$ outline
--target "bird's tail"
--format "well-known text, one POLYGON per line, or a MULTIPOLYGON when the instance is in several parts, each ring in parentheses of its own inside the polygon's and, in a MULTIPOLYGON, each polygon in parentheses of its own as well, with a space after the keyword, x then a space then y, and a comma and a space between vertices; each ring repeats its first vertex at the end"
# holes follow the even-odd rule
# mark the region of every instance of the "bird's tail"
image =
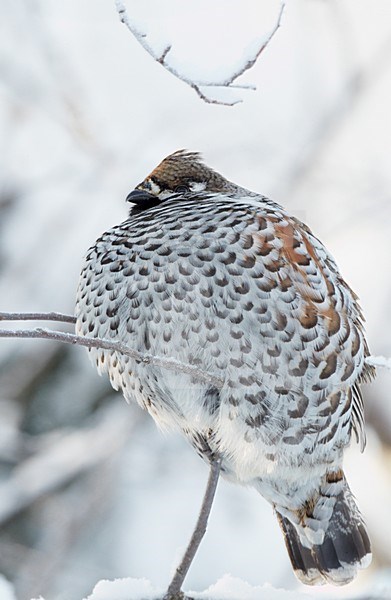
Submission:
POLYGON ((298 520, 297 515, 293 517, 286 510, 276 507, 278 519, 283 532, 286 545, 291 562, 296 575, 300 581, 308 585, 321 585, 327 582, 337 585, 344 585, 353 580, 358 570, 367 567, 371 561, 371 547, 365 525, 345 479, 342 473, 342 478, 337 481, 327 481, 321 489, 320 493, 315 502, 310 502, 298 520))

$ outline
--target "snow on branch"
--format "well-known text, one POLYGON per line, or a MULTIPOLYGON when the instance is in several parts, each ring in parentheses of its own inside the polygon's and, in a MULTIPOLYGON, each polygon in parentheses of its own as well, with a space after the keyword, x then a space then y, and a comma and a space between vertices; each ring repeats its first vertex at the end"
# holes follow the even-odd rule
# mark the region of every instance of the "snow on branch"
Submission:
MULTIPOLYGON (((144 354, 133 349, 120 342, 102 338, 95 338, 80 336, 70 333, 61 332, 43 328, 35 328, 37 329, 16 330, 0 329, 0 338, 47 339, 75 345, 83 346, 89 348, 98 348, 116 351, 133 359, 138 363, 147 364, 170 370, 174 372, 188 374, 201 383, 206 383, 220 389, 223 385, 223 380, 194 366, 185 364, 175 359, 155 356, 148 354, 144 354)), ((64 315, 60 313, 0 313, 0 320, 54 320, 66 322, 74 322, 75 318, 69 315, 64 315)))
POLYGON ((371 366, 381 368, 385 368, 391 371, 391 358, 387 358, 382 356, 368 356, 365 361, 369 366, 371 366))
MULTIPOLYGON (((138 363, 148 364, 179 373, 188 374, 201 383, 206 383, 219 389, 223 388, 223 380, 194 366, 182 363, 172 358, 160 357, 142 353, 120 342, 102 338, 78 336, 74 334, 56 331, 44 328, 35 328, 37 329, 16 330, 0 329, 0 338, 47 339, 90 348, 98 348, 116 351, 133 359, 138 363)), ((70 323, 75 323, 75 316, 55 312, 43 313, 22 313, 0 312, 0 321, 33 320, 47 321, 49 320, 70 323)), ((371 366, 391 370, 391 358, 386 358, 382 356, 369 356, 364 361, 371 366)))
POLYGON ((286 3, 286 0, 281 0, 279 11, 275 22, 271 30, 267 35, 260 38, 247 51, 235 66, 230 74, 221 78, 198 80, 190 77, 175 67, 169 62, 169 54, 172 49, 172 44, 168 43, 162 48, 153 47, 147 38, 147 34, 141 30, 128 14, 127 10, 122 0, 115 0, 115 5, 121 21, 128 29, 147 52, 170 73, 191 87, 201 99, 207 103, 232 106, 243 101, 240 97, 227 97, 223 92, 235 89, 246 89, 255 90, 256 86, 249 84, 239 84, 235 83, 238 78, 254 66, 260 56, 270 43, 280 26, 286 3))
POLYGON ((74 316, 61 313, 52 312, 48 313, 20 313, 0 312, 0 321, 5 320, 5 321, 22 320, 29 320, 52 321, 75 323, 76 319, 74 316))

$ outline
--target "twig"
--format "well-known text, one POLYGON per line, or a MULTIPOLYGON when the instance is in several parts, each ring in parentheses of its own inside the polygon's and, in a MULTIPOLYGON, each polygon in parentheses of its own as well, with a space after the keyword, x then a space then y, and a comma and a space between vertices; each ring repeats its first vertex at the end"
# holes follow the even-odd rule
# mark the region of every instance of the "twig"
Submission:
MULTIPOLYGON (((46 339, 51 339, 65 343, 83 346, 89 348, 99 348, 113 350, 129 356, 139 363, 150 364, 178 372, 189 374, 204 383, 208 383, 218 388, 223 387, 223 380, 208 373, 202 371, 196 367, 182 363, 173 359, 163 358, 141 353, 128 347, 120 342, 99 338, 93 338, 78 336, 73 334, 54 331, 42 328, 37 328, 33 330, 0 330, 0 337, 10 338, 15 337, 19 338, 46 339)), ((41 313, 22 313, 0 312, 0 321, 32 320, 53 321, 72 323, 76 323, 76 317, 69 315, 55 312, 41 313)), ((391 358, 386 358, 382 356, 368 356, 364 361, 370 366, 391 370, 391 358)))
POLYGON ((163 600, 179 600, 184 598, 181 588, 199 546, 206 531, 209 516, 213 502, 219 477, 221 464, 221 458, 212 460, 207 484, 201 508, 197 522, 188 546, 171 582, 165 595, 163 600))
POLYGON ((62 322, 75 323, 77 319, 73 316, 65 314, 53 312, 45 313, 20 313, 0 312, 0 321, 27 320, 55 321, 62 322))
MULTIPOLYGON (((259 57, 269 44, 281 25, 282 16, 285 8, 286 0, 281 0, 280 7, 276 22, 266 39, 261 42, 258 48, 255 52, 252 58, 249 59, 240 67, 228 78, 223 82, 216 84, 229 87, 237 78, 243 74, 248 70, 254 66, 259 57)), ((211 85, 217 85, 212 83, 211 85)), ((252 89, 256 89, 255 87, 252 89)))
POLYGON ((164 358, 142 353, 130 348, 123 343, 106 339, 85 337, 69 333, 54 331, 42 328, 28 330, 0 330, 0 337, 9 338, 48 339, 65 343, 82 346, 89 348, 98 348, 116 351, 133 359, 138 363, 147 364, 166 369, 178 373, 182 373, 190 375, 201 383, 206 383, 218 388, 223 388, 223 380, 209 373, 202 371, 196 367, 182 363, 174 359, 164 358))
MULTIPOLYGON (((211 383, 220 389, 223 385, 223 380, 210 374, 202 372, 197 368, 190 365, 186 365, 174 359, 167 359, 141 353, 128 347, 120 342, 99 338, 93 338, 78 336, 72 334, 54 331, 37 327, 35 330, 0 330, 0 337, 38 338, 51 339, 65 343, 84 346, 90 348, 98 348, 114 350, 129 356, 138 362, 146 364, 151 364, 179 372, 190 374, 203 382, 211 383)), ((27 313, 0 312, 0 321, 35 320, 65 322, 74 324, 77 321, 75 316, 55 312, 41 313, 27 313)), ((382 356, 368 356, 364 361, 370 366, 391 370, 391 358, 387 358, 382 356)))
POLYGON ((368 356, 365 360, 366 364, 367 364, 374 367, 381 368, 385 368, 389 370, 391 370, 391 358, 387 358, 382 356, 368 356))
POLYGON ((208 103, 230 106, 232 106, 243 101, 240 99, 230 100, 220 100, 207 96, 200 88, 204 87, 211 88, 227 88, 248 89, 255 90, 256 86, 245 84, 234 84, 237 78, 253 67, 261 54, 269 44, 279 28, 281 24, 282 17, 286 4, 286 0, 281 0, 279 12, 275 23, 272 29, 265 39, 259 42, 258 47, 254 50, 251 58, 244 58, 242 64, 230 76, 223 79, 214 81, 206 80, 194 80, 186 76, 184 73, 180 72, 167 61, 167 57, 173 47, 169 43, 161 53, 157 53, 147 40, 147 34, 140 31, 134 22, 130 19, 125 6, 122 0, 115 0, 115 5, 121 21, 128 29, 136 39, 148 53, 170 73, 191 87, 201 99, 208 103))

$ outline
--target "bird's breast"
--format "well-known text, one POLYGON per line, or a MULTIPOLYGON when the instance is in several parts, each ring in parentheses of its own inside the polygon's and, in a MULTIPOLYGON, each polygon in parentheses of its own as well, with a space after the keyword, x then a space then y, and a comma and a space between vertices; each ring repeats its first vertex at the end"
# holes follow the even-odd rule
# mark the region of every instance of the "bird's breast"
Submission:
MULTIPOLYGON (((281 443, 293 453, 311 449, 333 425, 332 415, 339 416, 345 408, 346 391, 362 366, 362 341, 354 320, 354 301, 340 282, 324 250, 314 248, 308 235, 286 216, 268 208, 263 211, 241 205, 215 204, 176 210, 159 207, 128 221, 104 234, 90 251, 80 279, 77 307, 77 327, 81 334, 118 340, 143 353, 172 359, 218 378, 224 383, 212 401, 208 401, 209 387, 189 375, 147 365, 138 365, 122 355, 107 351, 93 351, 99 370, 108 372, 114 385, 121 388, 127 398, 135 398, 165 423, 202 429, 210 425, 217 427, 227 442, 239 434, 245 444, 263 443, 272 448, 281 443)), ((336 437, 348 423, 346 419, 333 429, 336 437)))

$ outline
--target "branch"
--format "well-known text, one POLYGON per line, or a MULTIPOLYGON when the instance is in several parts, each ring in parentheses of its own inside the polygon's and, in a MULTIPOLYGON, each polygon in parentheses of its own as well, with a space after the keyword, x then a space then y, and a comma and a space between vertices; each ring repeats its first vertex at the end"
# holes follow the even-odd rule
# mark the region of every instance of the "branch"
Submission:
POLYGON ((22 320, 33 320, 66 322, 71 323, 76 323, 76 318, 73 316, 65 314, 53 312, 47 313, 18 313, 0 312, 0 321, 5 320, 5 321, 22 320))
POLYGON ((181 592, 181 588, 204 535, 206 531, 208 520, 211 510, 219 478, 221 466, 221 458, 214 458, 211 462, 210 471, 208 481, 197 522, 189 543, 182 559, 176 570, 173 578, 169 586, 166 594, 163 600, 175 600, 184 598, 183 592, 181 592))
MULTIPOLYGON (((189 374, 200 382, 209 384, 221 389, 224 383, 222 379, 191 365, 187 365, 174 359, 164 358, 142 353, 129 347, 123 343, 102 338, 93 338, 41 328, 27 330, 0 330, 0 337, 9 338, 44 339, 51 339, 55 341, 92 348, 97 348, 113 350, 130 357, 138 363, 149 364, 179 373, 189 374)), ((55 312, 43 313, 20 313, 0 312, 0 321, 5 320, 9 321, 20 320, 49 320, 62 322, 75 323, 77 319, 73 316, 55 312)), ((391 358, 386 358, 382 356, 368 356, 364 361, 370 366, 391 370, 391 358)))
POLYGON ((218 88, 241 89, 247 89, 256 90, 256 86, 249 84, 234 84, 237 78, 253 67, 259 57, 274 37, 281 24, 282 17, 286 4, 286 0, 282 0, 276 21, 271 31, 266 37, 258 41, 255 48, 252 52, 250 57, 243 56, 240 66, 229 76, 220 80, 213 81, 207 80, 194 80, 178 70, 167 61, 167 57, 172 49, 172 45, 168 44, 162 52, 158 53, 147 40, 147 34, 141 31, 128 15, 126 8, 122 0, 115 0, 116 9, 122 22, 147 52, 170 73, 191 87, 201 99, 208 103, 229 106, 242 102, 242 99, 237 99, 225 100, 213 98, 207 95, 201 88, 215 88, 216 92, 218 88))
POLYGON ((28 330, 0 330, 0 337, 9 338, 48 339, 65 343, 82 346, 89 348, 98 348, 116 351, 133 359, 138 363, 148 364, 176 372, 190 375, 201 383, 206 383, 218 388, 223 388, 223 380, 211 374, 202 371, 196 367, 184 364, 174 359, 158 357, 142 353, 130 348, 123 343, 106 339, 85 337, 69 333, 66 333, 40 328, 28 330))
POLYGON ((381 368, 385 368, 391 371, 391 358, 387 358, 382 356, 368 356, 365 360, 366 364, 370 366, 381 368))

